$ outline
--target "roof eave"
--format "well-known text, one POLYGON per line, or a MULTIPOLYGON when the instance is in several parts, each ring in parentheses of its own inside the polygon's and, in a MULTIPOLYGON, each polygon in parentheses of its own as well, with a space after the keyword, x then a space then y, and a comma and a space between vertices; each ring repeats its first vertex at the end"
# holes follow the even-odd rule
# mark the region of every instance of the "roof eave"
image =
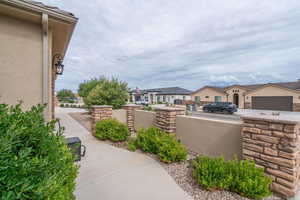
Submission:
POLYGON ((19 0, 1 0, 5 3, 16 6, 16 7, 20 7, 24 9, 30 10, 34 12, 43 13, 45 13, 54 18, 65 21, 70 23, 74 23, 76 24, 78 20, 79 19, 70 14, 65 14, 49 9, 51 8, 44 7, 30 3, 25 1, 19 0))

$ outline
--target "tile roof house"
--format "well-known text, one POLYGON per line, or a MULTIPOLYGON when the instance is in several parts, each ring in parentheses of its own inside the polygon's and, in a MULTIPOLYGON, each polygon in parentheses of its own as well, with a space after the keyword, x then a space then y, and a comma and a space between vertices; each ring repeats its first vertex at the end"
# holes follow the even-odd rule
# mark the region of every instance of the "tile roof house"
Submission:
POLYGON ((45 117, 49 119, 54 117, 54 94, 55 82, 58 72, 57 70, 65 56, 67 50, 78 19, 72 13, 65 11, 53 6, 48 6, 40 2, 25 0, 0 0, 0 7, 0 98, 0 103, 15 104, 20 100, 24 101, 22 105, 24 109, 29 109, 30 107, 39 103, 46 104, 45 117))
POLYGON ((191 100, 191 96, 190 95, 192 91, 179 87, 168 87, 166 88, 156 88, 152 89, 140 90, 137 89, 130 92, 131 98, 133 102, 140 101, 146 101, 152 104, 159 103, 169 103, 173 104, 176 100, 179 101, 191 100))
POLYGON ((220 101, 233 102, 240 108, 264 109, 271 110, 299 111, 300 111, 300 80, 293 82, 282 82, 261 84, 245 85, 233 85, 226 87, 222 87, 206 86, 201 88, 197 90, 192 93, 192 99, 197 102, 201 105, 212 102, 220 101))

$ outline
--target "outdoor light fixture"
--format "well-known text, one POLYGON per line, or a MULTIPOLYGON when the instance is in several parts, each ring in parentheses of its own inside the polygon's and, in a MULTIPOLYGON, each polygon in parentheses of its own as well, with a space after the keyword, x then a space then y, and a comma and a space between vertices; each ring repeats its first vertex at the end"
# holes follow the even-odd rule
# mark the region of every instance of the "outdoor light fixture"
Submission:
POLYGON ((56 72, 57 75, 62 75, 64 70, 64 67, 62 57, 60 54, 56 54, 55 56, 54 54, 53 61, 53 62, 56 72))

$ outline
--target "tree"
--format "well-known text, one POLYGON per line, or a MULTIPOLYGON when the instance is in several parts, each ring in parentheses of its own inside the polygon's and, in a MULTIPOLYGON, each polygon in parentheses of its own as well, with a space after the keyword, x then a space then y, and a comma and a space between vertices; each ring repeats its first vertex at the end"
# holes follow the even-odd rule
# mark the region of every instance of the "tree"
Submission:
POLYGON ((71 90, 67 89, 63 89, 59 91, 58 90, 57 97, 60 102, 73 103, 75 98, 75 95, 71 90))
POLYGON ((94 89, 92 89, 86 99, 86 102, 88 106, 95 105, 109 105, 113 106, 113 109, 118 109, 125 105, 128 97, 128 90, 127 83, 125 82, 119 81, 119 80, 115 78, 109 79, 103 78, 102 77, 101 82, 98 83, 94 89))
POLYGON ((106 79, 103 77, 98 78, 100 79, 94 78, 90 80, 87 80, 80 84, 79 87, 78 91, 78 95, 83 98, 83 100, 86 105, 88 104, 87 99, 87 97, 91 91, 92 90, 99 84, 100 84, 106 79))

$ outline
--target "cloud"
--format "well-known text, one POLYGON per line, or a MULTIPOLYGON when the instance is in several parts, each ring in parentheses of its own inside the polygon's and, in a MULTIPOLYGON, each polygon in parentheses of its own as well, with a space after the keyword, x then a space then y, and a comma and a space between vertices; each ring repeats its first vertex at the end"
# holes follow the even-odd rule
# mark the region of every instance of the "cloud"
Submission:
POLYGON ((154 87, 180 86, 190 89, 196 89, 206 84, 212 85, 245 84, 279 81, 293 81, 300 77, 299 57, 300 53, 300 2, 296 0, 271 0, 229 0, 225 1, 215 0, 208 1, 204 0, 153 0, 149 1, 131 0, 71 0, 45 0, 44 3, 57 6, 73 13, 80 19, 69 48, 65 61, 66 70, 64 76, 60 77, 57 84, 58 88, 69 88, 76 90, 79 83, 83 80, 102 75, 111 76, 116 76, 128 82, 131 87, 149 88, 154 87))

